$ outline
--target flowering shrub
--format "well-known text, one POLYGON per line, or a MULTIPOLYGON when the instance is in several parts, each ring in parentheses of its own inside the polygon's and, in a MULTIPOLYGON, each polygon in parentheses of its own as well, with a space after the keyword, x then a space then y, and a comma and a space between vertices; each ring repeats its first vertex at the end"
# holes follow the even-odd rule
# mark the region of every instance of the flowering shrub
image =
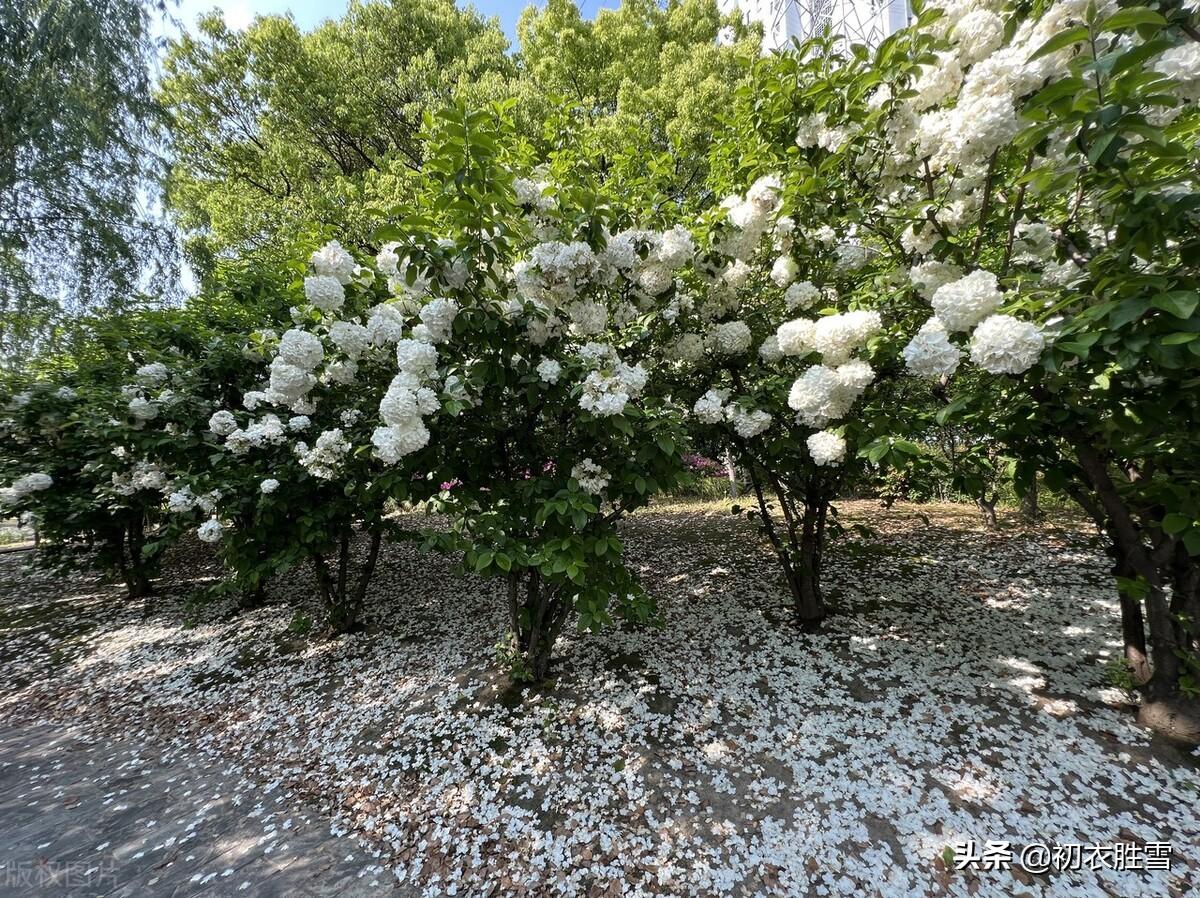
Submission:
POLYGON ((878 246, 896 270, 896 283, 928 304, 929 316, 900 353, 907 370, 950 400, 937 419, 993 437, 1016 459, 1017 482, 1029 486, 1040 469, 1048 485, 1071 493, 1111 541, 1122 598, 1127 657, 1149 700, 1142 713, 1178 736, 1200 740, 1199 594, 1200 514, 1195 453, 1184 450, 1197 412, 1194 382, 1200 356, 1196 238, 1196 84, 1200 82, 1194 13, 1188 5, 1158 2, 1137 6, 1069 0, 1015 12, 993 4, 953 3, 921 12, 917 26, 884 43, 867 71, 846 92, 807 91, 808 121, 818 147, 853 145, 853 177, 875 181, 877 199, 859 218, 874 234, 883 219, 904 226, 899 239, 878 246), (842 113, 848 98, 865 94, 867 110, 848 124, 842 113))

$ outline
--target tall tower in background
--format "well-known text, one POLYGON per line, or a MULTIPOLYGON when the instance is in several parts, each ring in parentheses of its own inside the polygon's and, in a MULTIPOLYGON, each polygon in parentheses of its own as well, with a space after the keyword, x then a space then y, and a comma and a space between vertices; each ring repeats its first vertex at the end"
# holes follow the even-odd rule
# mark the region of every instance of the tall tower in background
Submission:
POLYGON ((845 35, 852 42, 877 46, 884 38, 908 24, 908 0, 717 0, 720 9, 725 15, 739 10, 746 20, 761 22, 764 31, 763 48, 765 52, 787 48, 793 39, 802 40, 819 34, 828 25, 833 33, 845 35))

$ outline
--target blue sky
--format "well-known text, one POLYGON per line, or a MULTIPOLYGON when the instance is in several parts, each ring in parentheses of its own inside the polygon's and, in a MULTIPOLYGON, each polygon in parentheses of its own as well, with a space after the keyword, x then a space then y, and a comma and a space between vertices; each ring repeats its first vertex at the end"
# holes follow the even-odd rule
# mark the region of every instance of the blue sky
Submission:
MULTIPOLYGON (((243 27, 257 15, 291 13, 299 25, 307 31, 327 19, 339 17, 345 12, 348 0, 250 0, 244 3, 237 0, 181 0, 174 13, 186 27, 191 27, 199 15, 216 7, 221 8, 230 26, 243 27)), ((521 11, 534 0, 476 0, 472 5, 485 16, 497 16, 510 39, 515 43, 515 26, 521 11)), ((617 7, 620 0, 576 0, 582 4, 584 15, 590 19, 600 7, 617 7)))

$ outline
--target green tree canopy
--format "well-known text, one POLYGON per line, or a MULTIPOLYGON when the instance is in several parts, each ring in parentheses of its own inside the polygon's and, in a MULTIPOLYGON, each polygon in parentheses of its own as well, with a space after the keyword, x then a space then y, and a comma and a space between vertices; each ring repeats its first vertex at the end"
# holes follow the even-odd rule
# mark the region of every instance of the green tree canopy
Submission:
POLYGON ((481 99, 497 93, 514 71, 499 24, 447 0, 352 3, 345 17, 304 34, 289 16, 258 17, 245 31, 229 30, 216 12, 201 19, 196 30, 174 43, 167 56, 160 98, 169 110, 173 163, 168 200, 187 236, 189 259, 204 274, 218 255, 264 254, 273 261, 285 259, 298 238, 315 226, 332 228, 345 239, 366 238, 363 211, 379 199, 403 195, 412 172, 421 168, 423 152, 419 138, 424 112, 458 94, 481 99))
POLYGON ((0 348, 5 359, 14 361, 65 312, 127 303, 149 275, 170 270, 172 240, 168 231, 146 213, 155 203, 154 183, 160 159, 153 151, 156 112, 149 66, 157 48, 149 30, 153 14, 164 12, 161 3, 138 0, 6 0, 0 4, 0 348))

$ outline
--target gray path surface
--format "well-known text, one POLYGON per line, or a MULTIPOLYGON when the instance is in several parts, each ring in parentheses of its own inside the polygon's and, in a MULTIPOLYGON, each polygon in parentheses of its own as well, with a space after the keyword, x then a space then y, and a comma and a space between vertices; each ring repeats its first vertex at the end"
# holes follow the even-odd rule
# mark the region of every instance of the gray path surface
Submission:
POLYGON ((0 898, 132 898, 144 896, 188 896, 249 898, 398 895, 393 879, 354 839, 333 836, 321 815, 271 785, 261 786, 210 761, 168 756, 151 743, 95 741, 79 730, 48 724, 23 725, 0 720, 0 898))

